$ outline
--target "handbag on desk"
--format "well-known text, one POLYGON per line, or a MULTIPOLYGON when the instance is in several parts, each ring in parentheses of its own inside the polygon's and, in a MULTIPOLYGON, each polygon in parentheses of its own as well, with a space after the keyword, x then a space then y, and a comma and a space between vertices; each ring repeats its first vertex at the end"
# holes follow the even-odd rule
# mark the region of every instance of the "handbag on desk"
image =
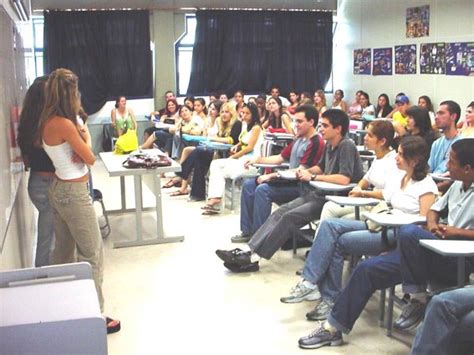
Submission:
POLYGON ((138 153, 136 154, 132 154, 121 164, 126 168, 131 168, 129 169, 138 168, 144 168, 149 169, 161 167, 169 166, 173 163, 169 157, 162 155, 154 155, 146 153, 138 153))

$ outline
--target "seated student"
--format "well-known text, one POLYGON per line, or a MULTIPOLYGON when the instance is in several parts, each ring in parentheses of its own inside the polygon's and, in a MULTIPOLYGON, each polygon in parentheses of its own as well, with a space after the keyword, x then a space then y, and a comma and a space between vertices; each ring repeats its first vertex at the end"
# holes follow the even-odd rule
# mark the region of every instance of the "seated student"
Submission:
MULTIPOLYGON (((169 99, 166 104, 166 107, 159 111, 163 113, 160 116, 158 112, 152 112, 150 115, 152 122, 161 122, 167 124, 174 124, 179 117, 179 105, 175 99, 169 99)), ((145 129, 143 139, 144 142, 156 131, 161 129, 153 126, 145 129)))
POLYGON ((267 102, 270 97, 278 99, 281 101, 283 107, 287 107, 291 104, 290 103, 284 96, 280 96, 280 90, 278 86, 272 86, 270 91, 270 95, 271 96, 267 98, 267 102))
MULTIPOLYGON (((262 175, 255 179, 248 179, 243 183, 241 198, 240 220, 241 234, 232 237, 232 242, 248 242, 253 234, 265 221, 271 213, 272 202, 282 204, 290 201, 298 197, 300 192, 299 185, 295 182, 278 179, 278 171, 268 174, 262 175)), ((324 142, 317 132, 318 116, 317 110, 313 106, 304 105, 296 108, 295 115, 297 139, 285 148, 280 154, 266 157, 258 157, 250 160, 246 165, 251 165, 256 163, 281 164, 285 161, 289 161, 290 169, 306 169, 318 163, 324 148, 324 142)))
MULTIPOLYGON (((315 236, 315 240, 307 257, 303 271, 302 278, 292 290, 289 296, 280 298, 282 303, 296 303, 305 300, 320 300, 312 311, 306 314, 308 320, 324 320, 330 312, 339 293, 341 288, 344 254, 369 255, 377 255, 383 251, 387 251, 396 238, 391 230, 387 235, 388 245, 382 238, 382 232, 374 232, 369 230, 365 221, 342 219, 328 219, 320 222, 315 236)), ((436 185, 428 173, 427 160, 428 148, 422 137, 403 137, 398 150, 396 161, 400 171, 393 176, 389 178, 384 189, 372 192, 372 197, 384 200, 391 203, 394 214, 400 213, 425 215, 435 200, 435 196, 438 192, 436 185)))
POLYGON ((423 95, 419 97, 418 102, 418 107, 424 108, 428 110, 428 112, 430 119, 431 124, 434 130, 435 129, 436 129, 435 119, 435 115, 433 105, 431 100, 428 96, 424 95, 423 95))
POLYGON ((264 123, 268 120, 269 113, 266 108, 266 98, 265 94, 261 94, 257 96, 256 100, 256 104, 258 111, 260 122, 263 127, 264 123))
MULTIPOLYGON (((453 143, 449 157, 448 168, 452 178, 456 180, 450 188, 430 209, 427 215, 427 230, 420 226, 408 225, 399 228, 399 238, 397 250, 371 258, 360 263, 354 271, 347 285, 338 297, 326 322, 322 323, 315 331, 299 340, 300 348, 315 348, 326 345, 339 345, 343 342, 341 332, 349 333, 372 294, 377 290, 388 288, 401 283, 403 291, 412 294, 412 301, 395 325, 399 329, 405 329, 415 326, 422 320, 424 307, 421 300, 426 300, 426 287, 429 280, 454 285, 457 277, 457 263, 455 258, 444 257, 423 247, 418 243, 422 239, 474 239, 474 210, 471 208, 474 202, 474 139, 464 139, 453 143), (447 224, 440 223, 440 212, 448 210, 447 224)), ((466 276, 474 270, 474 257, 466 258, 466 276)))
MULTIPOLYGON (((395 158, 396 156, 396 151, 392 149, 394 142, 394 129, 392 123, 386 120, 378 120, 370 123, 366 129, 367 133, 364 137, 364 144, 367 149, 374 151, 375 158, 368 171, 349 194, 349 196, 360 197, 374 197, 378 191, 383 190, 388 179, 393 176, 399 173, 395 158), (369 187, 373 187, 373 191, 369 191, 369 187)), ((328 200, 325 204, 321 213, 320 221, 330 218, 346 218, 355 219, 354 207, 350 206, 342 206, 328 200)))
POLYGON ((294 90, 293 90, 291 91, 290 91, 288 96, 290 104, 286 109, 287 109, 287 111, 290 115, 294 115, 296 111, 296 109, 300 104, 300 98, 298 93, 294 90))
MULTIPOLYGON (((396 105, 395 104, 392 110, 386 117, 387 118, 393 118, 393 116, 397 111, 398 113, 398 106, 396 105)), ((405 93, 401 92, 400 92, 395 95, 395 101, 396 101, 398 97, 405 96, 406 96, 405 93)))
POLYGON ((239 89, 234 94, 233 98, 233 102, 235 103, 237 115, 239 116, 242 109, 244 105, 244 96, 245 96, 243 91, 239 89))
POLYGON ((181 132, 193 135, 200 135, 202 131, 202 120, 197 116, 193 116, 191 109, 185 105, 180 107, 179 112, 180 119, 176 122, 174 126, 169 128, 168 131, 164 130, 159 130, 149 137, 140 148, 147 149, 152 148, 154 142, 159 146, 159 148, 170 156, 172 152, 173 134, 181 132))
POLYGON ((292 121, 290 117, 287 113, 283 111, 282 101, 277 97, 270 97, 267 101, 267 105, 269 113, 268 117, 262 124, 262 128, 271 131, 281 131, 289 133, 294 134, 292 125, 292 121))
MULTIPOLYGON (((234 272, 247 272, 259 270, 258 260, 262 257, 269 260, 279 248, 289 239, 298 232, 301 227, 318 218, 326 201, 325 196, 316 190, 312 189, 308 191, 304 191, 304 195, 278 208, 254 234, 249 242, 247 250, 236 249, 229 251, 217 250, 216 254, 224 261, 224 266, 234 272)), ((296 176, 301 182, 320 181, 344 185, 359 181, 363 175, 362 165, 358 151, 352 140, 346 137, 349 125, 349 119, 346 113, 337 109, 329 109, 322 116, 320 123, 320 132, 326 143, 322 159, 317 165, 305 170, 297 170, 296 176)))
POLYGON ((434 130, 433 130, 428 110, 424 108, 416 106, 411 106, 406 112, 408 119, 407 125, 406 129, 409 135, 422 137, 426 142, 430 150, 433 143, 438 137, 438 133, 434 130))
POLYGON ((384 93, 379 95, 375 112, 377 118, 384 118, 388 116, 393 109, 391 105, 390 104, 389 98, 387 94, 384 93))
POLYGON ((320 116, 327 110, 327 106, 326 97, 324 91, 320 89, 319 89, 315 91, 313 99, 314 99, 314 105, 318 111, 318 112, 320 116))
POLYGON ((157 112, 158 115, 161 116, 165 113, 168 108, 166 103, 170 100, 175 100, 176 102, 176 96, 173 91, 169 90, 165 92, 164 97, 165 103, 165 107, 164 107, 157 112))
POLYGON ((468 137, 473 138, 474 136, 474 101, 473 101, 467 106, 466 113, 464 123, 464 125, 459 131, 461 137, 464 138, 468 137))
MULTIPOLYGON (((169 181, 164 187, 180 186, 180 189, 172 194, 171 196, 188 195, 188 180, 191 173, 193 173, 192 184, 190 194, 190 201, 200 201, 205 200, 205 178, 215 154, 213 150, 206 147, 198 146, 187 155, 186 159, 182 160, 182 171, 176 173, 177 177, 169 181)), ((229 102, 222 105, 219 116, 216 120, 217 131, 214 134, 213 131, 208 131, 209 135, 208 140, 217 142, 231 144, 238 142, 239 136, 242 130, 242 122, 237 119, 237 116, 234 104, 229 102)), ((214 107, 220 107, 221 101, 217 100, 210 105, 210 110, 212 113, 214 107)), ((183 154, 191 147, 186 147, 183 154)))
POLYGON ((237 176, 245 172, 245 164, 249 157, 260 156, 261 147, 263 140, 263 136, 261 127, 259 123, 258 111, 256 105, 250 104, 245 104, 241 112, 242 119, 244 124, 238 143, 233 146, 230 150, 231 156, 225 159, 219 159, 215 160, 211 163, 210 170, 208 190, 208 200, 205 206, 203 206, 204 211, 202 215, 214 215, 219 213, 219 209, 216 206, 221 203, 222 197, 224 193, 225 185, 225 178, 230 177, 237 176))
POLYGON ((125 133, 128 129, 132 129, 137 130, 137 123, 132 109, 126 107, 126 96, 119 96, 116 100, 115 108, 111 112, 111 116, 112 124, 115 130, 116 135, 118 137, 125 133))
POLYGON ((396 106, 392 115, 392 119, 396 133, 400 136, 404 134, 407 124, 408 118, 406 114, 407 109, 410 107, 409 102, 409 98, 405 95, 398 95, 396 98, 396 106))
POLYGON ((334 96, 332 104, 332 108, 335 109, 339 109, 345 112, 347 112, 347 105, 345 101, 343 100, 344 96, 344 94, 343 90, 339 89, 334 92, 334 96))
POLYGON ((374 119, 375 117, 375 110, 374 106, 370 103, 370 99, 368 94, 365 92, 361 92, 359 96, 359 102, 361 107, 361 111, 360 113, 356 113, 351 116, 352 119, 363 120, 365 120, 369 121, 374 119))
POLYGON ((449 100, 441 102, 437 111, 435 121, 437 126, 442 132, 442 136, 433 142, 430 153, 430 157, 428 163, 430 167, 430 172, 440 174, 446 173, 447 169, 446 163, 447 163, 449 156, 449 151, 452 144, 460 138, 456 127, 456 123, 460 116, 461 109, 457 103, 449 100))
POLYGON ((219 97, 218 97, 221 102, 225 103, 229 101, 227 94, 225 92, 221 92, 220 94, 219 92, 219 97))
POLYGON ((412 346, 411 353, 413 355, 435 354, 440 355, 459 354, 464 354, 468 355, 473 353, 472 345, 474 330, 474 286, 467 287, 446 291, 433 297, 427 306, 423 323, 418 330, 412 346), (470 342, 471 346, 464 343, 470 342))
POLYGON ((351 104, 348 109, 348 114, 351 119, 356 116, 360 116, 361 111, 362 113, 362 108, 360 104, 360 95, 363 91, 362 90, 358 90, 355 95, 355 99, 354 100, 351 104))

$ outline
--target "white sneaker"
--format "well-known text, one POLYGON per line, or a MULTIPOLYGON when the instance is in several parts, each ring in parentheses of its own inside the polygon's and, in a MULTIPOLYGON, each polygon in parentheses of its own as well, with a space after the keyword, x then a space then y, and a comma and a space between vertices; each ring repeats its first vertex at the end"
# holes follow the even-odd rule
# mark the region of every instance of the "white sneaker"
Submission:
POLYGON ((283 297, 279 300, 283 303, 298 303, 304 300, 311 301, 321 300, 321 295, 318 289, 317 285, 313 285, 306 281, 301 280, 296 286, 291 289, 289 296, 283 297))

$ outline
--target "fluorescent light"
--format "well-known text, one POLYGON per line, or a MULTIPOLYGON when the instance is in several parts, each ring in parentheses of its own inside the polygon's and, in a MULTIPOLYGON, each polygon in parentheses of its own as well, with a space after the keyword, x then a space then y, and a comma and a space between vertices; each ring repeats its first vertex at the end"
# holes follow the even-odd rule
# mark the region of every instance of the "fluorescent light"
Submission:
POLYGON ((11 0, 13 6, 15 10, 18 17, 19 17, 20 21, 29 21, 29 16, 22 1, 23 0, 11 0))

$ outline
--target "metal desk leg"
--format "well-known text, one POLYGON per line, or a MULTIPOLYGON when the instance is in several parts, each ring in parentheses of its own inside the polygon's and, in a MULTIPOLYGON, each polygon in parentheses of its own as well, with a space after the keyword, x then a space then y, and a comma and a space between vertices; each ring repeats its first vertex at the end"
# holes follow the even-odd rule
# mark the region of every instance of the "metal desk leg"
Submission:
POLYGON ((458 265, 457 267, 458 269, 458 273, 457 271, 458 277, 458 287, 463 287, 465 283, 465 257, 463 256, 458 256, 458 262, 457 260, 458 265))
POLYGON ((154 187, 155 193, 155 200, 157 224, 157 238, 153 240, 153 244, 169 243, 174 242, 179 242, 184 241, 184 236, 169 237, 165 237, 165 234, 163 226, 162 202, 161 195, 161 186, 160 177, 158 173, 153 176, 154 187))
POLYGON ((120 183, 121 201, 121 211, 125 211, 126 209, 126 203, 125 186, 125 176, 120 176, 120 183))

